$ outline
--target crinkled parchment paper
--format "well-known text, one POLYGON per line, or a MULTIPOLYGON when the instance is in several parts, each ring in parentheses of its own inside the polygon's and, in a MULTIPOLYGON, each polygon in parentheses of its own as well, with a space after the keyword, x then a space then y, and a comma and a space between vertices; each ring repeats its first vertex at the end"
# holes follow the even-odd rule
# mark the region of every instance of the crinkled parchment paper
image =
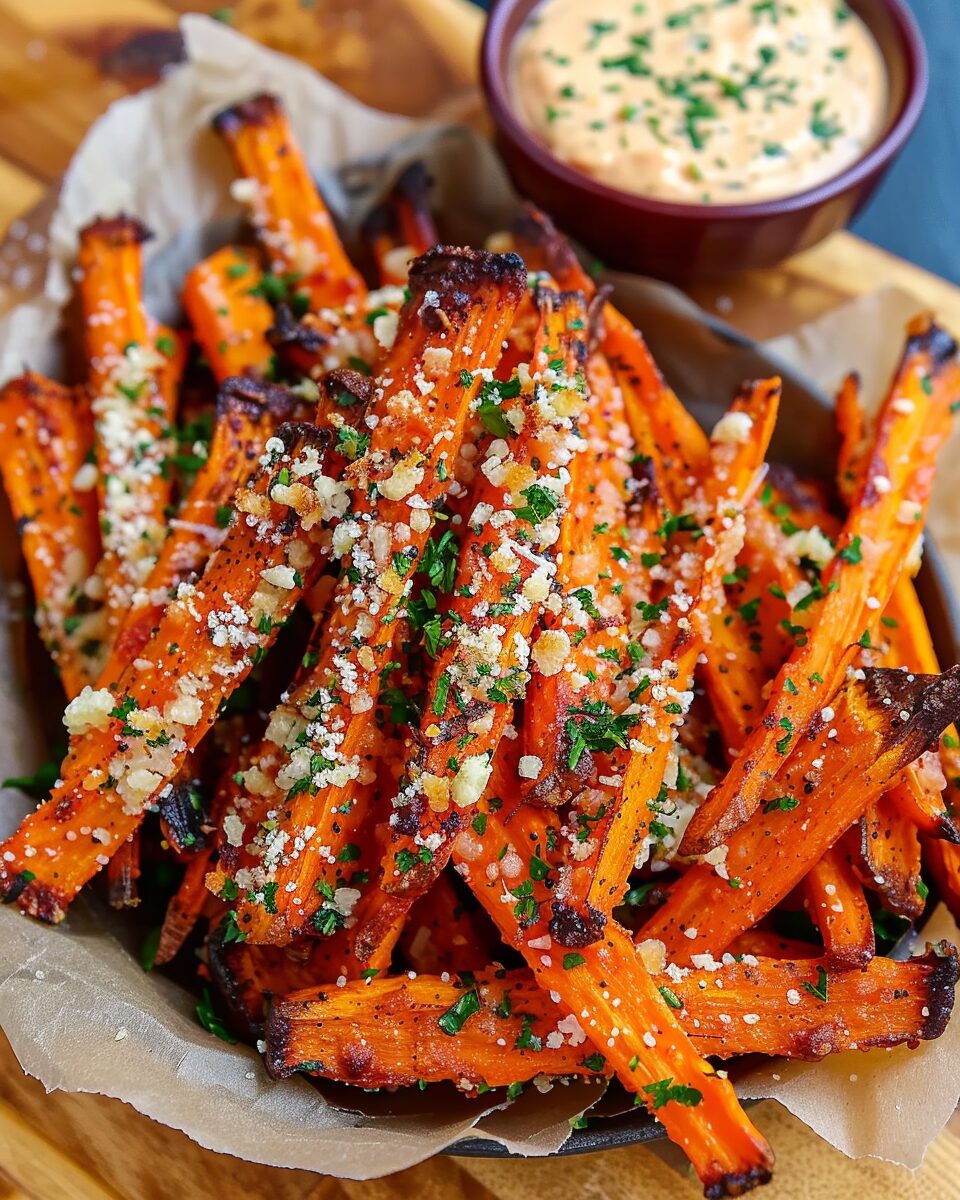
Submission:
MULTIPOLYGON (((182 1129, 203 1146, 256 1161, 354 1178, 372 1178, 419 1162, 470 1131, 531 1155, 550 1153, 564 1143, 571 1118, 597 1099, 599 1087, 588 1083, 556 1086, 543 1096, 531 1087, 506 1114, 446 1092, 371 1104, 361 1096, 351 1112, 341 1092, 321 1094, 304 1080, 270 1082, 253 1051, 214 1040, 197 1026, 193 998, 162 976, 143 974, 125 943, 123 922, 82 900, 60 928, 45 927, 0 907, 0 1023, 25 1070, 53 1088, 117 1096, 157 1120, 182 1129)), ((154 231, 148 279, 152 310, 161 318, 177 314, 177 286, 188 264, 233 233, 241 215, 229 196, 230 166, 207 124, 213 111, 261 89, 281 95, 329 203, 348 230, 401 165, 425 156, 436 180, 435 199, 448 238, 478 243, 508 220, 518 204, 489 145, 463 130, 391 117, 365 109, 299 63, 266 51, 215 21, 189 16, 183 23, 189 59, 156 88, 119 102, 90 130, 67 173, 49 232, 49 271, 25 291, 24 304, 0 321, 0 380, 18 372, 24 363, 54 373, 60 365, 61 308, 70 293, 70 268, 79 228, 98 213, 130 210, 154 231)), ((915 1166, 956 1105, 960 1086, 960 1020, 938 1041, 911 1052, 842 1055, 819 1064, 772 1063, 741 1076, 741 1095, 777 1098, 825 1138, 850 1155, 876 1155, 915 1166)), ((874 391, 886 369, 871 371, 875 361, 898 343, 903 320, 918 304, 885 292, 844 310, 840 325, 817 326, 776 347, 780 354, 830 388, 850 366, 859 367, 874 391)), ((24 773, 37 762, 36 709, 14 624, 2 622, 0 637, 0 777, 24 773)), ((960 464, 953 458, 932 521, 960 580, 960 535, 953 526, 954 483, 960 464)), ((10 830, 26 807, 22 795, 7 790, 0 800, 0 835, 10 830)), ((660 308, 682 312, 687 302, 656 284, 660 308)), ((9 569, 15 541, 9 528, 0 531, 0 564, 9 569)), ((617 280, 623 301, 650 292, 651 284, 617 280)), ((25 251, 37 248, 28 224, 19 230, 25 251)), ((701 389, 718 388, 716 378, 696 380, 701 389)), ((943 917, 938 935, 957 933, 943 917)))

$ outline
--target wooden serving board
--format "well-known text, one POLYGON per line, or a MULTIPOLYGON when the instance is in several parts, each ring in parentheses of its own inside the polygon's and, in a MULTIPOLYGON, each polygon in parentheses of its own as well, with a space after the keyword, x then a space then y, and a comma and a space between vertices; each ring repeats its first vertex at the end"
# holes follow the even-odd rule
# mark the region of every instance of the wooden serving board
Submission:
MULTIPOLYGON (((216 11, 239 29, 277 49, 296 54, 369 104, 414 115, 462 109, 472 93, 482 14, 465 0, 242 0, 225 8, 205 0, 0 0, 0 236, 41 199, 60 175, 85 129, 113 99, 151 83, 177 53, 176 19, 184 10, 216 11)), ((46 1094, 35 1080, 24 1078, 5 1039, 0 1034, 0 1200, 192 1200, 231 1193, 255 1200, 393 1200, 415 1193, 427 1200, 505 1200, 626 1199, 642 1193, 646 1200, 693 1200, 701 1191, 693 1181, 679 1177, 648 1149, 633 1148, 575 1159, 510 1161, 439 1158, 380 1182, 354 1183, 268 1168, 204 1151, 179 1132, 158 1125, 118 1101, 96 1096, 46 1094)), ((753 337, 764 338, 786 332, 855 296, 894 282, 917 295, 949 326, 960 331, 960 290, 844 232, 778 268, 691 289, 694 299, 753 337)), ((851 1162, 772 1103, 754 1110, 779 1155, 776 1181, 763 1193, 771 1200, 831 1200, 856 1194, 878 1200, 960 1200, 960 1121, 940 1136, 917 1174, 874 1160, 851 1162)), ((16 256, 0 254, 0 311, 17 302, 16 256)))

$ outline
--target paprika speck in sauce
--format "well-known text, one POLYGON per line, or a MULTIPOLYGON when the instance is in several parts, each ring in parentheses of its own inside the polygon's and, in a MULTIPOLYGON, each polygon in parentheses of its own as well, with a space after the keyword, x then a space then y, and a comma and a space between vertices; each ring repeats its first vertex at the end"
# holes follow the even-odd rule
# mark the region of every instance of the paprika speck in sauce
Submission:
POLYGON ((741 204, 795 194, 827 181, 857 161, 882 135, 887 105, 887 77, 881 51, 861 19, 839 0, 596 0, 542 0, 517 36, 512 67, 512 87, 519 116, 557 158, 603 183, 626 192, 691 204, 741 204))

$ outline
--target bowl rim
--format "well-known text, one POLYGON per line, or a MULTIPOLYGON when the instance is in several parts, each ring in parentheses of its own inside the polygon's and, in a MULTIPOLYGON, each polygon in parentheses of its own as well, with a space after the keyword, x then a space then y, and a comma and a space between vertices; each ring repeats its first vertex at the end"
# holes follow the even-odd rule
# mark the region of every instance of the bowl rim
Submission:
POLYGON ((929 86, 929 67, 926 47, 917 21, 905 0, 879 0, 892 19, 908 74, 904 100, 886 132, 859 158, 838 174, 810 188, 784 196, 740 204, 692 204, 662 200, 625 191, 602 182, 566 164, 546 147, 515 113, 506 72, 501 69, 501 56, 507 36, 507 23, 518 7, 529 3, 531 10, 539 0, 493 0, 480 47, 480 74, 483 91, 498 135, 512 140, 539 169, 549 174, 560 185, 588 195, 593 200, 618 205, 638 215, 650 215, 701 223, 718 220, 736 222, 783 216, 823 205, 841 195, 860 188, 892 161, 904 146, 915 127, 924 108, 929 86))

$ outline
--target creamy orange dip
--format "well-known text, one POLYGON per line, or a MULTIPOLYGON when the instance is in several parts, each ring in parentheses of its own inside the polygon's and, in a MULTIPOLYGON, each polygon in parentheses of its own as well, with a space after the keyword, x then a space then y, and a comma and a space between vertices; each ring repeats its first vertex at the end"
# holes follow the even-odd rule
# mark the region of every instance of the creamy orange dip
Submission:
POLYGON ((735 204, 797 193, 832 178, 863 155, 882 132, 887 102, 887 79, 881 52, 864 23, 840 0, 594 0, 542 0, 518 36, 512 66, 512 86, 519 115, 557 158, 609 185, 625 191, 679 202, 735 204))

